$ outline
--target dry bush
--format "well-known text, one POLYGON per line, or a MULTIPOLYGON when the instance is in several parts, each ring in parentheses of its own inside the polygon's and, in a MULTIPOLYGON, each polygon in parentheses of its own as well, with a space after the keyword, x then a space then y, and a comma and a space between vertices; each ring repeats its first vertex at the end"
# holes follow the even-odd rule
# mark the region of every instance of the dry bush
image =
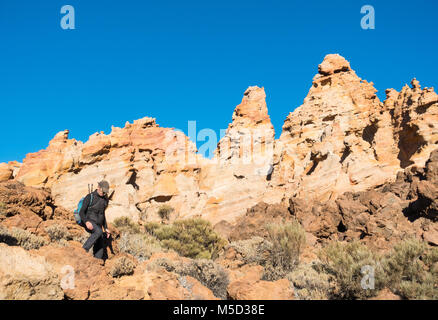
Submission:
POLYGON ((339 299, 365 299, 376 295, 384 287, 386 278, 380 263, 380 257, 363 244, 357 241, 347 243, 335 242, 328 245, 319 252, 319 257, 322 262, 322 271, 335 277, 337 285, 337 289, 333 294, 334 298, 339 299), (362 272, 362 267, 369 266, 373 268, 374 272, 374 289, 363 289, 361 283, 365 276, 362 272))
POLYGON ((269 280, 276 280, 283 278, 297 266, 299 262, 299 256, 305 244, 305 231, 299 223, 298 221, 294 221, 281 224, 267 224, 268 238, 272 245, 271 255, 269 257, 265 266, 265 272, 262 279, 269 280))
POLYGON ((147 268, 154 269, 158 267, 162 267, 167 271, 176 273, 182 276, 190 276, 198 280, 203 285, 211 290, 216 297, 223 299, 227 299, 227 287, 229 283, 228 275, 224 268, 211 260, 203 259, 195 260, 191 260, 188 262, 178 262, 172 261, 166 258, 155 259, 147 268))
POLYGON ((135 264, 133 261, 126 257, 120 257, 115 260, 113 265, 110 271, 110 275, 113 277, 120 277, 125 275, 129 275, 133 274, 135 268, 135 264))
POLYGON ((4 202, 0 202, 0 216, 6 216, 6 212, 7 208, 6 204, 4 202))
POLYGON ((148 234, 136 233, 123 233, 118 243, 118 246, 121 252, 124 252, 130 254, 135 257, 140 261, 148 260, 153 253, 158 252, 164 251, 159 242, 153 237, 148 234))
POLYGON ((306 300, 329 300, 335 290, 336 283, 335 282, 335 278, 331 275, 322 271, 318 263, 317 262, 310 264, 299 264, 292 272, 287 275, 287 278, 294 287, 294 291, 297 299, 306 300))
POLYGON ((62 240, 71 240, 73 239, 67 228, 65 226, 58 224, 53 224, 45 229, 50 238, 50 240, 54 242, 58 242, 62 240))
POLYGON ((392 250, 385 258, 382 263, 386 274, 386 279, 388 287, 395 293, 406 299, 438 299, 438 248, 429 246, 424 242, 414 239, 406 239, 395 246, 392 250))
POLYGON ((86 241, 90 236, 91 235, 87 232, 85 231, 79 235, 75 235, 77 236, 73 237, 73 240, 78 242, 82 244, 84 244, 86 241))
POLYGON ((225 247, 225 251, 231 248, 234 249, 241 260, 246 264, 255 264, 265 266, 270 258, 272 251, 272 243, 265 239, 261 237, 256 236, 249 239, 243 240, 235 241, 231 243, 225 247))
POLYGON ((48 244, 48 242, 45 238, 35 235, 28 231, 21 229, 13 227, 13 228, 9 230, 6 228, 0 226, 0 242, 6 243, 8 245, 16 246, 20 246, 27 250, 38 249, 43 246, 48 244))
POLYGON ((165 205, 160 206, 158 210, 158 214, 162 220, 168 220, 170 215, 174 210, 174 208, 169 205, 165 204, 165 205))

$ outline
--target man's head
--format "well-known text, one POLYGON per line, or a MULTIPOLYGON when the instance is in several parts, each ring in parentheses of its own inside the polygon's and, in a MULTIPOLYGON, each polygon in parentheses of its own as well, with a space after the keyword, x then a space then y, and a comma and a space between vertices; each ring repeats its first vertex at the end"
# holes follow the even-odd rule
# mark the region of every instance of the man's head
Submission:
POLYGON ((98 183, 98 185, 97 190, 100 196, 107 195, 108 195, 109 189, 109 183, 105 180, 103 180, 98 183))

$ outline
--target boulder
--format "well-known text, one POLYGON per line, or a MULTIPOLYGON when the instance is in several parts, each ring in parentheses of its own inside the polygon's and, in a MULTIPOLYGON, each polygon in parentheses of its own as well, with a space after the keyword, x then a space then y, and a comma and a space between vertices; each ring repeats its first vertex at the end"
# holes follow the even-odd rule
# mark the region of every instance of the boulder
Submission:
POLYGON ((43 257, 30 253, 19 247, 11 247, 0 243, 0 300, 59 300, 64 298, 64 294, 61 288, 60 278, 49 263, 43 257))

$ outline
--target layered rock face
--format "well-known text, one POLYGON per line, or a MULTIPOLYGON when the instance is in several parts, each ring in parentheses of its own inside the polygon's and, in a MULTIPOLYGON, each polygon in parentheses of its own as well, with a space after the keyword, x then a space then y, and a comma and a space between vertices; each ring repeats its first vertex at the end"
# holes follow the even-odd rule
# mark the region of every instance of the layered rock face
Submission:
POLYGON ((257 203, 266 191, 267 177, 272 170, 275 131, 269 117, 265 100, 266 96, 264 89, 257 87, 250 87, 245 92, 241 103, 236 108, 233 115, 232 122, 227 129, 225 134, 219 142, 212 161, 203 161, 200 178, 201 190, 207 195, 208 199, 205 206, 202 210, 202 216, 214 222, 224 221, 232 222, 249 207, 257 203))
POLYGON ((219 143, 213 159, 207 159, 198 154, 195 145, 181 132, 168 128, 160 128, 152 118, 145 118, 126 124, 124 128, 112 128, 111 134, 95 133, 84 143, 68 138, 68 130, 58 133, 50 143, 47 149, 27 155, 22 165, 16 163, 0 164, 0 181, 14 179, 30 186, 50 188, 56 204, 72 211, 78 202, 88 191, 88 185, 103 179, 109 180, 113 192, 107 214, 110 221, 119 216, 130 216, 135 219, 158 220, 158 208, 165 203, 174 209, 170 220, 200 215, 213 223, 232 223, 258 202, 287 204, 289 197, 295 196, 323 202, 335 199, 346 191, 358 192, 395 180, 398 171, 412 165, 423 166, 438 142, 438 97, 432 88, 421 88, 417 80, 412 80, 412 87, 405 86, 400 92, 391 89, 387 90, 387 99, 382 103, 376 95, 373 84, 359 78, 345 59, 337 54, 329 54, 320 65, 310 90, 302 105, 290 114, 284 122, 282 134, 278 140, 274 139, 274 130, 269 117, 263 88, 250 87, 245 91, 242 101, 235 109, 231 123, 219 143))
POLYGON ((392 125, 394 129, 395 143, 396 141, 398 152, 397 157, 400 162, 400 166, 403 168, 413 164, 422 167, 428 158, 431 151, 437 147, 438 143, 438 95, 434 92, 433 88, 427 88, 421 89, 420 83, 415 78, 411 82, 411 87, 405 85, 399 93, 393 89, 386 90, 387 98, 384 104, 385 108, 391 115, 392 125))
MULTIPOLYGON (((80 198, 88 193, 88 185, 93 184, 97 188, 97 182, 103 179, 108 180, 114 192, 111 197, 111 202, 107 210, 109 221, 119 216, 130 216, 137 220, 141 213, 148 214, 146 209, 154 204, 169 200, 178 194, 183 199, 186 193, 193 193, 193 188, 196 184, 196 148, 182 133, 166 128, 160 128, 152 118, 145 118, 126 124, 124 128, 113 127, 111 134, 94 133, 86 143, 79 142, 73 139, 68 139, 68 130, 58 133, 50 143, 48 148, 39 152, 27 155, 22 167, 17 176, 16 180, 28 186, 42 186, 50 188, 56 203, 70 210, 75 208, 80 198)), ((193 204, 189 201, 179 201, 180 206, 193 204)))
MULTIPOLYGON (((129 216, 135 219, 151 220, 158 219, 157 209, 164 203, 175 209, 172 219, 202 215, 214 223, 224 220, 232 220, 259 200, 266 185, 266 177, 271 169, 275 132, 268 116, 264 88, 250 87, 245 93, 241 104, 236 107, 232 123, 219 143, 214 159, 206 159, 199 155, 194 144, 182 133, 169 128, 160 128, 152 118, 145 118, 126 124, 124 128, 112 128, 111 134, 94 133, 85 144, 68 138, 68 130, 58 133, 50 143, 47 149, 32 154, 28 154, 15 180, 29 186, 50 188, 57 205, 73 210, 81 197, 85 196, 89 184, 95 184, 103 178, 109 181, 113 192, 107 212, 107 216, 110 221, 120 216, 129 216)), ((6 179, 12 178, 9 168, 5 173, 6 179)))
POLYGON ((319 73, 314 77, 312 86, 303 104, 288 116, 284 124, 282 133, 276 145, 276 163, 273 176, 273 186, 283 186, 285 193, 303 195, 311 199, 327 200, 336 198, 339 194, 347 190, 361 190, 380 184, 392 178, 399 167, 390 114, 384 111, 371 83, 360 79, 350 67, 349 63, 339 55, 328 55, 319 67, 319 73))

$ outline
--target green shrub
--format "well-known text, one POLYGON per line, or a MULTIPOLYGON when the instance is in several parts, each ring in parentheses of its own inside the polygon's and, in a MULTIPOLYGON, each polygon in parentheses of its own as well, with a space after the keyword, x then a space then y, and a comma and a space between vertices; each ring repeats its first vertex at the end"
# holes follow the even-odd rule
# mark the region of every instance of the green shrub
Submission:
POLYGON ((271 254, 265 266, 265 273, 262 279, 269 280, 276 280, 284 277, 298 265, 299 261, 299 257, 302 249, 305 244, 305 231, 297 221, 280 224, 271 224, 267 225, 268 237, 269 240, 272 244, 271 254))
POLYGON ((121 257, 116 260, 115 261, 110 271, 110 275, 113 277, 120 277, 124 275, 129 275, 133 274, 135 267, 135 265, 133 261, 126 257, 121 257))
POLYGON ((135 257, 140 261, 148 260, 153 253, 163 251, 161 247, 159 242, 155 238, 148 234, 136 233, 130 233, 126 232, 128 233, 123 233, 118 243, 120 251, 130 254, 135 257))
POLYGON ((46 228, 46 232, 47 232, 49 236, 51 241, 55 241, 58 242, 62 240, 72 240, 72 236, 70 234, 68 230, 65 226, 57 224, 54 224, 46 228))
POLYGON ((1 227, 0 230, 0 242, 6 243, 7 245, 20 246, 27 250, 38 249, 43 246, 48 244, 47 240, 43 237, 37 236, 28 231, 21 229, 13 227, 12 229, 8 230, 7 228, 1 227))
POLYGON ((163 219, 168 220, 170 215, 174 210, 170 205, 161 205, 158 210, 158 214, 162 220, 163 219))
POLYGON ((144 230, 148 233, 152 235, 155 235, 155 231, 161 228, 161 224, 156 222, 146 222, 144 225, 144 230))
POLYGON ((117 218, 113 221, 113 225, 122 233, 140 233, 141 231, 140 226, 136 223, 132 221, 130 217, 124 216, 122 217, 117 218))
POLYGON ((428 246, 426 243, 413 239, 406 239, 395 246, 391 252, 385 258, 382 264, 385 271, 389 288, 395 293, 406 299, 438 299, 438 248, 428 246))
POLYGON ((319 257, 323 263, 322 268, 323 271, 334 276, 337 284, 337 290, 333 293, 335 298, 346 299, 365 299, 376 295, 380 289, 383 289, 385 282, 385 275, 380 264, 380 257, 373 253, 369 248, 357 241, 346 243, 336 242, 328 245, 319 252, 319 257), (374 272, 374 289, 363 289, 361 283, 365 276, 362 272, 362 267, 369 266, 373 268, 374 272))
POLYGON ((217 256, 219 252, 223 248, 226 243, 213 229, 210 223, 200 218, 195 218, 193 219, 179 220, 170 225, 162 225, 154 223, 149 223, 145 225, 145 230, 155 237, 160 240, 161 245, 167 248, 175 250, 176 252, 185 257, 201 259, 210 259, 217 256))

